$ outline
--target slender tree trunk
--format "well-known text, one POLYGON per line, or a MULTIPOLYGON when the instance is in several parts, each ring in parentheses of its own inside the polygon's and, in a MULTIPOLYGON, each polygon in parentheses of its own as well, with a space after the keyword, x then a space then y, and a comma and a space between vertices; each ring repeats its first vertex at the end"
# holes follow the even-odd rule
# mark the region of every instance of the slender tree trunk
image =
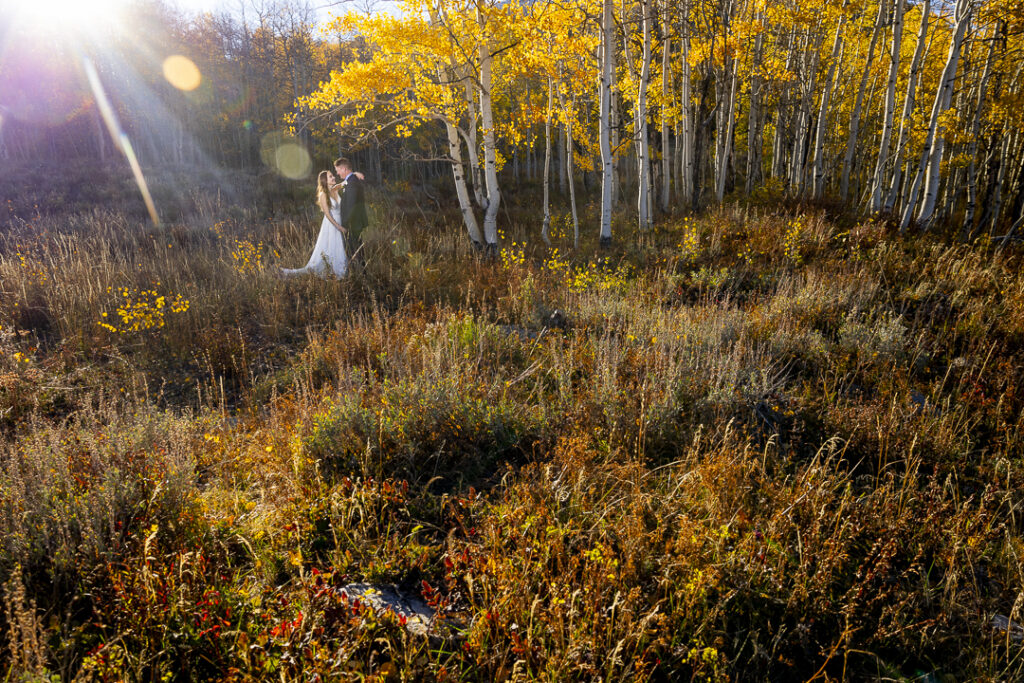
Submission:
POLYGON ((464 90, 467 104, 467 124, 465 130, 467 151, 468 152, 473 195, 478 207, 485 208, 487 203, 484 191, 484 182, 482 178, 482 171, 478 155, 479 146, 477 128, 477 113, 475 92, 471 80, 466 78, 464 90))
POLYGON ((928 43, 927 38, 928 23, 930 18, 930 10, 931 0, 924 0, 921 9, 922 14, 917 42, 908 77, 908 82, 896 148, 892 177, 890 181, 888 194, 884 206, 884 210, 887 214, 894 209, 900 188, 904 154, 910 127, 913 123, 912 119, 915 100, 916 88, 926 47, 928 43))
POLYGON ((612 57, 614 50, 614 29, 612 0, 603 0, 603 8, 601 24, 601 73, 599 83, 600 114, 599 133, 602 173, 600 243, 606 246, 611 243, 611 223, 615 173, 611 142, 611 89, 613 76, 612 57))
MULTIPOLYGON (((761 161, 763 150, 763 118, 761 114, 761 93, 763 86, 760 71, 763 55, 764 33, 763 27, 758 33, 755 41, 750 79, 750 99, 748 117, 748 150, 744 194, 749 197, 755 186, 761 181, 761 161)), ((762 14, 759 10, 755 15, 755 24, 760 26, 764 20, 762 14)))
POLYGON ((661 137, 662 151, 661 210, 667 213, 671 200, 671 175, 672 159, 670 151, 669 117, 668 113, 671 100, 670 58, 671 40, 669 21, 669 0, 663 0, 663 13, 662 30, 663 34, 662 75, 661 137))
POLYGON ((680 178, 680 193, 683 204, 688 207, 692 205, 694 200, 694 127, 691 88, 691 70, 689 62, 690 48, 690 31, 689 0, 682 0, 682 7, 680 20, 682 65, 681 72, 680 97, 682 124, 682 142, 680 178))
POLYGON ((566 150, 564 130, 561 126, 558 129, 558 146, 559 168, 559 190, 563 196, 567 191, 566 164, 566 150))
MULTIPOLYGON (((861 111, 867 84, 874 58, 876 46, 886 16, 887 6, 886 0, 880 0, 878 15, 872 32, 865 63, 851 116, 850 129, 842 170, 840 188, 840 197, 844 202, 848 199, 850 179, 858 139, 861 111)), ((894 0, 898 3, 904 0, 894 0)))
MULTIPOLYGON (((738 70, 737 59, 728 57, 729 51, 725 49, 725 55, 717 102, 718 121, 716 128, 715 189, 716 202, 721 203, 724 197, 732 146, 738 83, 738 70)), ((733 1, 730 0, 723 5, 721 18, 723 30, 723 40, 727 44, 731 28, 733 1)))
POLYGON ((715 108, 711 106, 709 95, 712 86, 713 76, 712 70, 709 66, 701 77, 699 102, 696 108, 695 123, 694 166, 695 171, 694 180, 694 198, 693 209, 696 210, 707 186, 707 174, 709 166, 711 133, 715 119, 715 108))
MULTIPOLYGON (((621 119, 619 100, 618 94, 612 89, 610 93, 610 141, 612 164, 611 200, 613 210, 619 201, 621 184, 620 174, 621 168, 621 159, 618 154, 620 142, 619 128, 621 119)), ((613 44, 609 49, 607 55, 611 65, 610 87, 613 88, 616 70, 616 52, 613 44)), ((612 40, 614 40, 614 17, 612 23, 612 40)))
MULTIPOLYGON (((682 117, 677 113, 674 118, 672 125, 672 143, 673 187, 673 196, 677 198, 680 197, 682 181, 681 173, 682 167, 682 117)), ((672 81, 673 91, 677 89, 675 74, 673 74, 672 81)))
POLYGON ((639 80, 636 113, 637 152, 639 189, 638 194, 638 217, 640 231, 649 230, 652 224, 651 175, 649 152, 649 137, 647 93, 650 76, 652 53, 652 25, 653 19, 651 9, 652 0, 640 0, 642 16, 643 44, 641 71, 639 80))
POLYGON ((579 225, 575 189, 574 166, 574 152, 573 123, 575 116, 575 97, 572 98, 572 109, 568 108, 563 94, 559 91, 559 101, 565 117, 566 123, 567 154, 566 165, 569 178, 568 186, 571 212, 574 230, 574 249, 579 249, 579 225))
MULTIPOLYGON (((775 127, 772 148, 771 178, 779 179, 787 176, 786 161, 788 157, 787 150, 786 133, 792 119, 788 112, 791 87, 787 82, 782 85, 778 104, 775 109, 775 127)), ((789 47, 786 62, 786 72, 792 71, 796 57, 798 44, 798 39, 795 31, 789 31, 789 47)))
POLYGON ((811 109, 821 49, 824 38, 824 31, 822 31, 822 20, 820 17, 814 33, 816 37, 809 52, 805 49, 803 57, 804 69, 804 82, 800 105, 796 118, 796 125, 794 130, 792 162, 790 172, 791 191, 795 191, 798 195, 803 193, 805 178, 806 153, 811 121, 811 109))
MULTIPOLYGON (((1008 159, 1004 160, 1004 138, 1009 136, 1009 132, 997 128, 987 137, 986 144, 987 150, 984 164, 984 191, 981 203, 985 208, 983 213, 978 223, 979 229, 991 223, 993 204, 992 200, 996 185, 996 180, 1000 175, 1000 167, 1013 160, 1008 159)), ((1003 96, 1004 76, 1001 69, 997 69, 993 76, 993 99, 998 100, 1003 96)), ((1019 90, 1014 87, 1024 69, 1024 64, 1019 64, 1011 82, 1010 91, 1019 90)), ((1003 34, 1000 46, 1005 60, 1007 53, 1007 36, 1003 34)))
POLYGON ((936 202, 940 176, 944 142, 944 132, 939 118, 950 105, 962 45, 973 7, 973 0, 957 0, 950 49, 933 106, 925 146, 917 176, 912 187, 901 225, 901 230, 905 230, 909 224, 911 215, 917 198, 919 185, 923 174, 924 196, 917 218, 918 223, 925 229, 930 225, 936 202))
POLYGON ((833 49, 821 99, 819 110, 813 157, 814 161, 813 166, 812 191, 814 198, 819 199, 823 196, 825 181, 824 152, 824 142, 827 130, 829 104, 834 84, 835 75, 843 46, 844 38, 843 31, 846 19, 846 2, 844 2, 839 21, 837 25, 833 49))
POLYGON ((1011 192, 1016 195, 1011 208, 1011 216, 1017 216, 1016 220, 1009 228, 1002 240, 1000 248, 1005 247, 1009 242, 1014 233, 1024 225, 1024 183, 1021 182, 1024 177, 1022 170, 1024 166, 1018 154, 1015 164, 1017 171, 1011 185, 1011 192))
POLYGON ((883 126, 876 165, 871 184, 871 194, 868 206, 869 213, 874 214, 880 210, 882 202, 882 194, 883 180, 889 157, 895 107, 895 96, 898 77, 901 48, 904 11, 904 0, 893 0, 893 32, 892 45, 890 53, 890 68, 887 82, 883 126))
MULTIPOLYGON (((717 203, 723 202, 730 149, 732 124, 734 117, 734 110, 737 66, 734 59, 730 60, 728 49, 723 49, 723 63, 720 77, 716 78, 716 127, 714 172, 715 196, 717 203)), ((728 44, 732 14, 733 0, 726 0, 721 6, 722 39, 724 44, 728 44)))
MULTIPOLYGON (((998 225, 1002 211, 1003 197, 1003 190, 1008 163, 1001 162, 994 181, 994 185, 987 213, 989 217, 989 234, 994 234, 998 225)), ((1000 159, 1009 159, 1011 150, 1016 147, 1016 140, 1020 135, 1020 129, 1016 129, 1013 135, 1004 135, 1001 148, 1000 159)))
POLYGON ((553 80, 548 77, 548 95, 545 122, 545 153, 543 177, 543 192, 544 214, 541 236, 546 245, 551 246, 550 234, 550 223, 551 219, 550 208, 550 190, 552 146, 551 133, 553 110, 553 80))
MULTIPOLYGON (((492 58, 489 45, 482 41, 479 51, 480 63, 480 109, 483 132, 484 162, 484 172, 487 195, 484 219, 484 234, 488 247, 496 250, 498 241, 496 222, 501 195, 497 174, 496 141, 492 110, 492 76, 491 72, 492 58)), ((485 23, 482 12, 478 11, 478 21, 482 29, 485 23)))
POLYGON ((996 27, 990 46, 982 77, 978 87, 978 92, 972 126, 972 131, 968 154, 970 160, 967 170, 967 198, 962 229, 962 234, 965 239, 969 239, 973 233, 976 204, 976 159, 978 152, 978 143, 981 133, 981 122, 984 109, 988 83, 992 73, 995 51, 1001 29, 1004 25, 1000 22, 996 27))
POLYGON ((455 125, 446 119, 445 122, 454 179, 458 199, 464 223, 471 240, 476 247, 481 248, 485 245, 474 211, 466 181, 465 168, 462 155, 459 134, 455 125))
POLYGON ((732 152, 735 122, 735 113, 738 85, 738 69, 736 60, 732 60, 729 90, 725 106, 721 109, 720 128, 719 133, 722 137, 721 144, 716 147, 716 151, 720 153, 716 166, 716 200, 722 204, 725 192, 730 160, 732 152))

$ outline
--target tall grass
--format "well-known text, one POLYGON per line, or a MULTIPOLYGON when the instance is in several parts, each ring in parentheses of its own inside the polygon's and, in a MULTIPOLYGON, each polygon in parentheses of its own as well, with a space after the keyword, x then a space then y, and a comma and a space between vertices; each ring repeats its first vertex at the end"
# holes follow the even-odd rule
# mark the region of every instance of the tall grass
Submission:
POLYGON ((118 209, 13 216, 0 236, 0 559, 6 666, 11 673, 100 679, 217 678, 715 680, 933 678, 1004 680, 1021 676, 1024 653, 1017 629, 1024 606, 1021 528, 1024 286, 1018 253, 890 234, 883 225, 739 207, 665 223, 609 252, 588 241, 574 254, 555 223, 558 254, 538 243, 536 216, 512 213, 501 259, 478 256, 448 219, 412 220, 379 202, 364 264, 345 280, 281 279, 274 270, 304 262, 318 226, 313 213, 239 209, 197 193, 176 222, 154 229, 118 209), (343 597, 339 587, 357 581, 392 583, 429 601, 446 627, 427 639, 409 635, 398 617, 343 597))

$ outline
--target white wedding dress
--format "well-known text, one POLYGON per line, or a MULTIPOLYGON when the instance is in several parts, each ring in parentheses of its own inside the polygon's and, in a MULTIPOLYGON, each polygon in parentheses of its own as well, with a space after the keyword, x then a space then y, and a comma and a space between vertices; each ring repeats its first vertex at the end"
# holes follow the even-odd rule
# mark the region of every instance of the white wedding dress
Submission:
MULTIPOLYGON (((344 276, 347 271, 348 259, 343 236, 325 215, 321 224, 321 228, 311 256, 305 267, 296 269, 280 269, 285 276, 294 276, 309 273, 325 276, 331 274, 339 278, 344 276)), ((340 196, 337 201, 330 199, 330 209, 332 217, 340 224, 340 196)))

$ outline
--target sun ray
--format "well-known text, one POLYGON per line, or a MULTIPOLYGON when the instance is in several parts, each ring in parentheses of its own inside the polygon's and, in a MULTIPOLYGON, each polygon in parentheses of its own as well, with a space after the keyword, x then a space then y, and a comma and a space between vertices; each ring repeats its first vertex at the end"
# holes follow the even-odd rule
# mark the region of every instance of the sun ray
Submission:
POLYGON ((107 96, 95 68, 89 59, 83 58, 83 67, 101 113, 112 139, 125 156, 130 166, 154 225, 159 225, 160 221, 154 202, 144 175, 129 139, 122 129, 116 113, 107 96))

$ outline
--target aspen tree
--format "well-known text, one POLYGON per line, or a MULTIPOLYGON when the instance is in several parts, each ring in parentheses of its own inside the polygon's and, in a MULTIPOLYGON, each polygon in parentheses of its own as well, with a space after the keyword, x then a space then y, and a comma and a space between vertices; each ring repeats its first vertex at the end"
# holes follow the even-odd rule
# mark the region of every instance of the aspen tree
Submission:
POLYGON ((550 247, 551 243, 549 234, 551 218, 550 207, 550 191, 552 144, 551 135, 553 108, 553 96, 554 86, 553 81, 549 76, 547 80, 548 88, 546 113, 544 126, 545 130, 545 154, 543 176, 543 196, 544 212, 541 235, 544 242, 550 247))
POLYGON ((890 53, 890 67, 887 81, 883 123, 879 151, 871 184, 871 193, 868 205, 868 213, 875 214, 881 209, 884 174, 889 162, 891 140, 895 107, 896 88, 899 75, 900 54, 902 46, 902 33, 904 13, 904 0, 893 0, 893 23, 892 43, 890 53))
POLYGON ((833 46, 833 50, 825 80, 819 109, 813 154, 812 194, 815 198, 819 198, 823 195, 825 178, 824 155, 824 141, 827 129, 828 112, 830 100, 835 83, 835 75, 842 50, 844 41, 844 35, 843 31, 846 20, 846 1, 844 1, 837 24, 833 46))
POLYGON ((813 32, 813 37, 808 36, 806 40, 814 46, 805 44, 803 52, 803 81, 799 108, 796 117, 793 139, 794 140, 790 176, 791 191, 797 194, 802 194, 804 184, 807 143, 811 124, 811 109, 821 47, 825 37, 820 29, 824 18, 820 17, 813 32))
POLYGON ((672 161, 670 150, 670 140, 669 127, 671 94, 670 90, 671 76, 670 62, 671 38, 669 24, 669 0, 663 0, 662 25, 662 96, 660 112, 661 120, 662 169, 661 208, 663 212, 668 212, 671 199, 671 174, 672 161))
POLYGON ((723 63, 719 85, 718 117, 716 141, 715 174, 715 196, 718 203, 723 202, 729 161, 732 151, 732 143, 738 83, 738 67, 736 57, 730 57, 730 40, 731 23, 734 0, 724 0, 721 6, 721 19, 723 35, 723 63))
POLYGON ((761 161, 763 146, 763 132, 764 121, 761 111, 762 92, 764 87, 761 63, 764 51, 765 28, 763 24, 764 19, 762 9, 756 8, 753 23, 757 32, 755 40, 751 65, 747 139, 748 143, 747 164, 744 193, 748 197, 761 179, 761 161))
POLYGON ((652 52, 652 24, 653 20, 651 8, 652 0, 640 0, 643 43, 636 109, 636 119, 635 124, 637 136, 636 149, 638 159, 638 216, 639 226, 642 231, 652 228, 652 215, 651 178, 647 100, 647 92, 650 79, 652 52))
MULTIPOLYGON (((843 201, 847 200, 849 192, 850 177, 857 145, 860 125, 861 111, 867 84, 874 58, 877 42, 886 16, 887 4, 886 0, 879 0, 878 14, 872 31, 867 54, 851 117, 849 134, 842 168, 840 188, 840 196, 843 201)), ((895 0, 896 4, 903 0, 895 0)))
POLYGON ((981 129, 982 115, 984 108, 988 84, 992 73, 995 53, 1002 24, 998 22, 991 40, 982 76, 977 89, 977 97, 971 131, 968 155, 969 159, 967 171, 967 195, 962 230, 962 235, 967 239, 973 232, 974 216, 976 205, 976 177, 977 173, 976 160, 981 129))
POLYGON ((973 7, 973 0, 957 0, 954 10, 952 33, 947 59, 940 80, 934 101, 920 162, 905 205, 900 227, 901 231, 906 230, 912 218, 922 183, 924 187, 924 195, 916 221, 923 227, 929 226, 936 202, 944 141, 940 118, 948 107, 951 100, 962 45, 973 7))
POLYGON ((600 242, 605 246, 612 240, 611 227, 611 219, 613 199, 615 170, 611 144, 611 106, 612 94, 614 38, 613 33, 613 13, 612 0, 602 0, 601 31, 601 68, 599 86, 599 103, 600 109, 599 128, 599 140, 602 168, 600 242))
POLYGON ((681 39, 681 58, 680 101, 682 125, 680 184, 681 200, 685 206, 692 206, 694 199, 694 136, 695 130, 692 105, 690 51, 690 0, 682 0, 680 21, 681 39))
MULTIPOLYGON (((493 57, 487 39, 482 39, 479 46, 480 71, 479 93, 484 155, 484 179, 487 193, 484 220, 484 235, 489 247, 496 248, 497 242, 497 214, 501 199, 501 193, 497 173, 497 163, 496 142, 492 106, 492 73, 493 57)), ((484 35, 486 36, 486 19, 482 7, 477 4, 477 19, 484 35)))
POLYGON ((922 62, 927 44, 927 35, 930 16, 931 0, 924 0, 921 6, 921 19, 915 51, 911 61, 906 92, 894 160, 892 176, 890 180, 888 193, 883 210, 887 213, 893 211, 900 188, 904 154, 914 109, 916 89, 922 62))

